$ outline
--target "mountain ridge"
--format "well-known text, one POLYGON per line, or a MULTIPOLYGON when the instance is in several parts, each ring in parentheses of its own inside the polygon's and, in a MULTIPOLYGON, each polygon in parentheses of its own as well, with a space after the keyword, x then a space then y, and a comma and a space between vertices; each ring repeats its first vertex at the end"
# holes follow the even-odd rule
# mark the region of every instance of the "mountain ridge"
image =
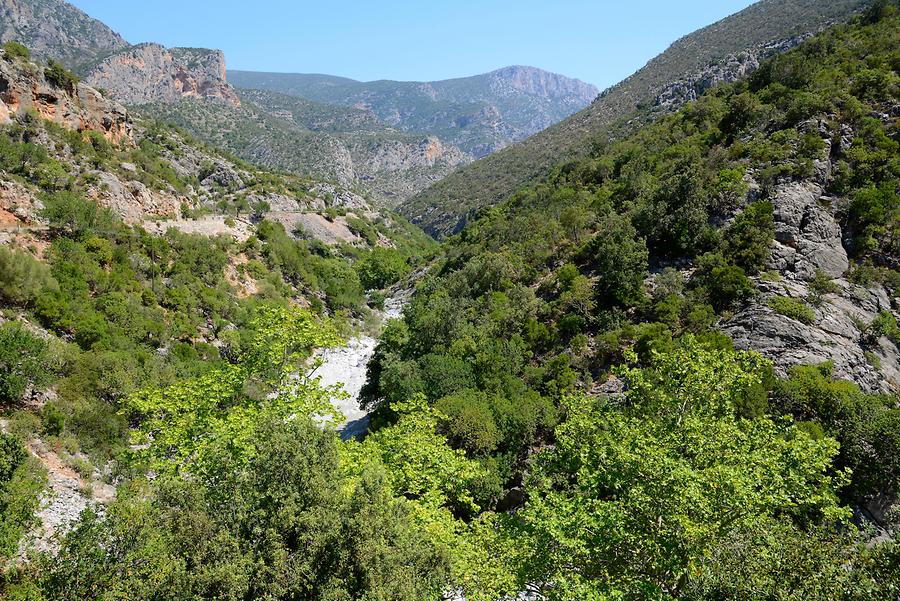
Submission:
POLYGON ((117 33, 102 22, 91 17, 76 7, 63 0, 0 0, 0 42, 17 41, 29 47, 36 58, 43 60, 57 59, 70 69, 82 73, 92 64, 114 52, 126 48, 130 45, 117 33))
POLYGON ((531 135, 592 102, 599 92, 596 87, 579 80, 533 67, 514 65, 471 76, 435 81, 402 81, 383 79, 365 82, 343 77, 317 74, 261 72, 235 70, 228 72, 229 82, 239 88, 273 91, 331 104, 370 109, 387 124, 409 133, 431 133, 477 157, 485 156, 511 143, 531 135))
POLYGON ((868 4, 867 0, 833 0, 826 4, 813 0, 763 0, 735 14, 680 38, 633 75, 603 91, 598 99, 585 109, 525 140, 463 168, 405 203, 401 208, 405 215, 433 235, 440 237, 460 230, 465 221, 480 209, 503 200, 519 187, 545 176, 554 166, 587 156, 595 143, 611 135, 617 122, 638 117, 636 112, 642 107, 646 110, 652 107, 658 92, 666 85, 700 69, 720 62, 735 54, 770 44, 784 42, 818 30, 833 22, 844 21, 868 4))

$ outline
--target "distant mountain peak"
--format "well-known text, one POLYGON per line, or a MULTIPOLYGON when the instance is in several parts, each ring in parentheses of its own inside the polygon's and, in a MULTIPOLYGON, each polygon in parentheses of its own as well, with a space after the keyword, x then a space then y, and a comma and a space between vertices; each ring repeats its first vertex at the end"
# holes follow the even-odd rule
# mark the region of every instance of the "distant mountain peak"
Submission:
POLYGON ((530 66, 514 65, 498 69, 487 74, 494 82, 505 82, 514 89, 527 94, 548 98, 571 98, 583 101, 586 105, 599 95, 599 88, 580 80, 530 66))
POLYGON ((484 156, 546 128, 590 104, 598 94, 597 88, 584 82, 529 66, 513 65, 475 76, 427 82, 411 82, 384 80, 365 82, 325 75, 229 71, 229 81, 238 88, 278 92, 322 103, 370 110, 382 121, 404 132, 414 134, 432 134, 476 157, 484 156))

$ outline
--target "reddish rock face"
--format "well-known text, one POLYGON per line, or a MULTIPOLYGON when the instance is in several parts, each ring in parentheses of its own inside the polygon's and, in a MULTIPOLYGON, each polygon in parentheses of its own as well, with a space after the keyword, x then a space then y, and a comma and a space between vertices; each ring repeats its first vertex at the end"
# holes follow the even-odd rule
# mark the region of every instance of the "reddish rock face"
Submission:
POLYGON ((87 79, 91 85, 107 90, 118 100, 130 105, 137 105, 159 102, 176 102, 184 97, 207 99, 226 103, 235 107, 240 107, 240 101, 234 90, 226 81, 224 56, 221 51, 201 49, 167 49, 157 44, 143 44, 111 56, 94 69, 87 79))
POLYGON ((0 53, 0 124, 9 122, 17 115, 29 110, 35 111, 40 117, 77 131, 93 131, 101 134, 109 141, 116 144, 132 141, 132 124, 124 107, 106 98, 88 85, 80 84, 71 89, 58 88, 47 82, 40 67, 20 60, 10 60, 0 53))

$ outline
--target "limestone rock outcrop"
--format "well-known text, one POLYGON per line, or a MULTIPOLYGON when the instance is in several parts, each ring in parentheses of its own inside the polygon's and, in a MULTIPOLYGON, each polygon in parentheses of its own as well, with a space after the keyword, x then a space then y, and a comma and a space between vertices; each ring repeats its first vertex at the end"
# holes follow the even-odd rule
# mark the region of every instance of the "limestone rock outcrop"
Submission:
POLYGON ((132 139, 132 124, 125 107, 101 95, 97 90, 82 82, 68 88, 61 88, 48 82, 39 66, 22 60, 8 57, 0 51, 0 124, 6 123, 32 110, 40 117, 77 131, 93 131, 101 134, 110 141, 117 144, 132 139))
MULTIPOLYGON (((883 286, 877 283, 861 286, 847 279, 850 263, 844 243, 846 236, 838 217, 842 200, 824 195, 822 187, 831 171, 829 150, 818 161, 821 167, 811 178, 799 181, 782 181, 768 194, 774 210, 775 238, 766 276, 755 278, 760 294, 722 324, 722 330, 731 337, 738 348, 755 350, 773 362, 778 374, 784 376, 793 365, 833 362, 835 376, 852 381, 868 392, 900 392, 900 350, 894 341, 873 335, 869 326, 881 313, 890 313, 897 317, 897 308, 883 286), (806 305, 813 312, 814 318, 803 322, 772 309, 771 301, 778 297, 785 297, 806 305), (813 291, 811 281, 823 275, 831 280, 834 292, 824 294, 813 291)), ((833 147, 826 128, 819 128, 827 148, 833 147)))
POLYGON ((723 58, 667 84, 656 94, 655 106, 670 110, 674 110, 698 98, 706 91, 720 84, 732 83, 744 78, 758 68, 760 63, 771 57, 785 52, 797 46, 811 35, 805 34, 767 43, 740 52, 727 55, 723 58))
POLYGON ((842 234, 840 226, 834 218, 834 199, 823 196, 823 190, 815 184, 795 182, 778 187, 772 197, 775 221, 775 240, 771 263, 772 268, 784 273, 791 273, 802 279, 810 279, 815 276, 817 270, 832 278, 840 277, 850 267, 847 253, 842 244, 842 234))
POLYGON ((808 283, 790 276, 779 282, 758 281, 760 296, 724 324, 723 331, 732 337, 738 348, 755 350, 774 362, 777 374, 784 376, 792 366, 802 364, 816 364, 828 361, 833 363, 835 377, 853 381, 867 392, 895 392, 900 389, 900 354, 896 345, 885 337, 875 338, 864 330, 880 312, 893 310, 888 296, 881 285, 864 288, 840 278, 834 281, 837 292, 825 295, 819 307, 812 307, 815 317, 811 323, 804 323, 781 314, 768 306, 767 301, 776 296, 789 297, 799 301, 809 297, 810 291, 808 283))
POLYGON ((217 50, 176 48, 168 49, 158 44, 149 43, 132 47, 109 57, 102 62, 88 75, 87 80, 91 85, 106 90, 118 100, 128 105, 139 105, 157 102, 170 103, 186 98, 198 98, 226 103, 235 107, 240 106, 240 99, 226 80, 224 54, 217 50))

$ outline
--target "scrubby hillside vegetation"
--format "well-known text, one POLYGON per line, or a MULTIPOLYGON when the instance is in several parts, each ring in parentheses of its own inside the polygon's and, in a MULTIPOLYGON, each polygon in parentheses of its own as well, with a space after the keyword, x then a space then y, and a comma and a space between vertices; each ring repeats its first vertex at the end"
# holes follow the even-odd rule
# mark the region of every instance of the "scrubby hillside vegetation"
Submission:
POLYGON ((141 113, 182 128, 208 143, 231 152, 247 161, 270 168, 327 180, 359 190, 380 205, 394 206, 451 173, 459 166, 471 161, 472 157, 434 137, 406 134, 384 125, 371 112, 321 104, 270 92, 242 91, 240 95, 243 102, 239 108, 195 100, 183 100, 177 103, 142 104, 137 110, 141 113))
MULTIPOLYGON (((5 558, 0 596, 11 599, 464 599, 490 601, 524 595, 551 600, 614 599, 896 599, 900 591, 897 505, 900 491, 900 407, 898 403, 898 218, 900 214, 900 7, 881 1, 848 24, 835 26, 760 66, 751 77, 715 87, 679 110, 563 166, 484 214, 436 249, 392 215, 376 213, 361 198, 334 186, 259 170, 200 146, 173 129, 138 121, 115 143, 96 130, 69 127, 22 107, 0 131, 5 220, 14 223, 0 252, 0 401, 4 410, 0 443, 0 552, 5 558), (316 350, 337 344, 351 317, 364 319, 383 288, 416 271, 415 293, 402 318, 384 326, 363 396, 374 417, 365 438, 341 441, 329 391, 316 379, 316 350), (52 456, 80 475, 89 501, 70 525, 34 545, 39 493, 62 472, 47 467, 52 456), (107 179, 147 186, 149 199, 178 198, 174 229, 122 206, 107 179), (223 219, 224 236, 185 234, 194 213, 223 219), (324 220, 333 239, 312 239, 313 224, 324 220)), ((1 60, 31 72, 25 48, 8 46, 1 60)))
POLYGON ((439 237, 455 233, 480 210, 506 200, 520 188, 542 179, 551 168, 561 163, 585 158, 599 140, 620 137, 640 125, 664 115, 713 85, 742 77, 762 60, 796 45, 805 36, 830 24, 845 21, 868 4, 868 0, 762 0, 738 13, 684 37, 627 79, 606 90, 587 108, 533 136, 458 171, 405 203, 402 213, 430 233, 439 237))

